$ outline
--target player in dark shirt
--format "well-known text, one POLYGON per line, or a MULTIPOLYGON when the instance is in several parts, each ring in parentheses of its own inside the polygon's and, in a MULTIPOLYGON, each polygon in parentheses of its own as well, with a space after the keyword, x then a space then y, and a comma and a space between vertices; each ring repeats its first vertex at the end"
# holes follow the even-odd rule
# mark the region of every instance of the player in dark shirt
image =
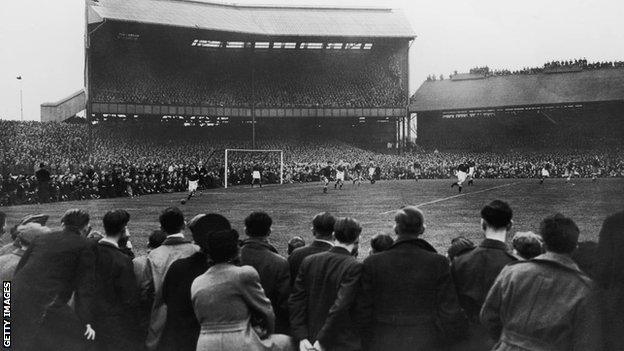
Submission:
POLYGON ((333 169, 333 168, 330 161, 327 166, 321 169, 320 173, 321 177, 321 181, 325 182, 324 183, 323 193, 327 193, 328 185, 329 184, 333 169))
POLYGON ((182 204, 184 204, 194 196, 198 188, 199 181, 200 177, 198 172, 194 169, 192 169, 190 174, 188 176, 188 195, 186 199, 181 201, 182 204))
POLYGON ((416 162, 414 162, 413 166, 414 172, 414 176, 416 181, 418 181, 421 175, 421 167, 420 163, 416 162))
POLYGON ((600 161, 598 157, 594 157, 594 158, 592 161, 592 181, 596 181, 597 177, 600 173, 600 169, 601 165, 600 161))
POLYGON ((354 172, 353 179, 353 184, 355 185, 357 181, 358 186, 362 185, 361 184, 362 178, 362 167, 361 163, 358 162, 354 167, 353 172, 354 172))
POLYGON ((463 188, 463 184, 466 180, 468 176, 469 166, 465 163, 461 163, 457 168, 457 172, 456 174, 457 178, 457 182, 454 182, 451 186, 452 189, 454 186, 458 186, 458 189, 461 194, 463 188))

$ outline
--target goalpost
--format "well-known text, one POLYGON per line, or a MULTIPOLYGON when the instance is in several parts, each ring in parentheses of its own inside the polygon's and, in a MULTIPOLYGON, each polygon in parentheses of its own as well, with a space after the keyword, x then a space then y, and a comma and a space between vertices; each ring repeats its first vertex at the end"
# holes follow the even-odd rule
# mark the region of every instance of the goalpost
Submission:
POLYGON ((283 184, 283 170, 284 166, 283 159, 283 150, 272 150, 250 149, 225 149, 224 164, 225 162, 224 173, 224 188, 228 188, 229 158, 229 154, 232 153, 279 153, 280 157, 279 164, 279 172, 280 184, 283 184))

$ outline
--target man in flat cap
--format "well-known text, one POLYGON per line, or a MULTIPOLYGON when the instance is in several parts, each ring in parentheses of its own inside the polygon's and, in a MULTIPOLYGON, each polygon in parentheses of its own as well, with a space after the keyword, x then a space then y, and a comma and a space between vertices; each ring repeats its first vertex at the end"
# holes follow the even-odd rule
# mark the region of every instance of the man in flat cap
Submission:
POLYGON ((0 277, 2 281, 12 281, 16 268, 24 253, 35 239, 39 236, 49 233, 52 230, 36 222, 32 222, 23 225, 19 225, 16 229, 16 243, 19 247, 12 252, 11 253, 0 256, 0 277))
POLYGON ((92 243, 85 238, 90 229, 90 217, 86 211, 79 209, 72 209, 67 211, 61 219, 62 229, 36 238, 27 249, 17 267, 12 286, 13 308, 13 349, 26 351, 61 350, 83 350, 89 340, 95 339, 95 332, 91 326, 93 321, 92 308, 95 289, 95 251, 92 243), (67 303, 74 294, 75 308, 71 308, 67 303))
POLYGON ((411 351, 439 350, 462 338, 466 327, 466 318, 460 307, 452 279, 448 260, 437 252, 431 245, 420 237, 425 231, 424 216, 418 208, 411 206, 400 209, 395 216, 395 231, 397 238, 394 244, 387 250, 370 256, 364 260, 362 268, 361 285, 357 306, 357 321, 362 327, 362 344, 370 351, 380 350, 411 351))

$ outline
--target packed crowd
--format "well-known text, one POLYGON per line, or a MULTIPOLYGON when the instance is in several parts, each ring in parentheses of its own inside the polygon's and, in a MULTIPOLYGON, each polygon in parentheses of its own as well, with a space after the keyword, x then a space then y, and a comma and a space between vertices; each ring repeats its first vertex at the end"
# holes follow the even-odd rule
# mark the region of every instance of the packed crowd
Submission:
MULTIPOLYGON (((469 70, 469 74, 484 76, 496 76, 519 75, 537 74, 550 71, 564 68, 589 70, 598 69, 620 68, 624 68, 624 61, 604 61, 588 62, 585 58, 581 59, 555 61, 547 62, 541 67, 525 67, 519 70, 499 69, 494 69, 494 70, 487 66, 474 67, 469 70)), ((438 79, 436 75, 429 75, 426 80, 429 81, 444 80, 444 76, 440 74, 438 79)), ((456 70, 453 74, 449 75, 449 79, 458 74, 456 70)))
MULTIPOLYGON (((148 254, 136 256, 130 240, 131 215, 123 209, 107 211, 102 218, 103 233, 93 232, 89 213, 81 209, 69 209, 61 219, 62 228, 53 230, 46 226, 48 215, 28 215, 10 228, 11 241, 0 249, 0 274, 5 284, 11 281, 11 348, 21 350, 163 350, 237 350, 449 350, 479 351, 484 350, 619 350, 624 344, 624 301, 624 263, 620 249, 624 247, 624 211, 606 217, 596 242, 578 242, 580 231, 573 219, 557 213, 541 220, 538 234, 514 230, 533 224, 512 222, 513 212, 508 203, 497 199, 484 206, 480 212, 483 239, 478 245, 464 237, 455 237, 443 256, 421 237, 428 224, 422 210, 409 205, 395 212, 394 223, 395 238, 385 234, 374 235, 367 249, 360 245, 361 224, 354 218, 337 218, 326 212, 312 217, 312 242, 307 245, 300 235, 289 240, 287 256, 282 256, 271 242, 272 219, 266 212, 253 212, 244 219, 244 233, 239 234, 224 216, 214 213, 196 215, 186 223, 184 214, 174 206, 161 211, 157 229, 148 238, 148 254)), ((0 234, 5 232, 6 216, 0 211, 0 234)))
POLYGON ((363 54, 327 54, 293 52, 259 55, 253 59, 238 53, 223 52, 216 54, 197 53, 183 57, 170 57, 162 55, 149 55, 143 52, 130 50, 119 56, 112 51, 95 58, 93 102, 183 105, 250 107, 255 100, 257 107, 380 107, 405 106, 406 94, 400 81, 403 74, 397 68, 397 57, 390 52, 376 51, 363 54))
MULTIPOLYGON (((224 148, 251 148, 249 141, 207 132, 201 128, 167 127, 138 124, 102 124, 93 127, 94 145, 89 154, 87 126, 52 123, 0 121, 0 206, 29 203, 137 196, 156 193, 178 192, 186 190, 190 173, 194 171, 200 175, 200 187, 211 188, 224 186, 224 148), (43 182, 34 173, 42 162, 49 175, 43 182)), ((466 146, 451 148, 459 151, 427 151, 419 148, 401 154, 376 152, 344 142, 319 136, 308 139, 265 139, 255 146, 260 149, 284 150, 283 179, 285 183, 320 181, 322 169, 330 162, 336 167, 342 164, 347 170, 347 179, 354 177, 354 168, 358 163, 364 168, 376 166, 378 179, 431 179, 452 177, 458 165, 470 160, 476 163, 476 178, 534 178, 546 162, 551 166, 551 176, 564 176, 572 163, 578 176, 591 177, 597 163, 600 177, 624 177, 624 153, 621 145, 604 144, 600 147, 580 148, 579 137, 571 138, 577 146, 544 147, 534 150, 506 148, 490 150, 472 151, 466 146)), ((264 183, 278 183, 280 179, 279 153, 232 153, 228 161, 228 184, 250 184, 253 167, 260 168, 264 183)), ((438 137, 436 143, 444 147, 444 140, 463 140, 467 142, 475 138, 450 138, 438 137)), ((483 145, 488 140, 480 139, 483 145)), ((538 140, 531 143, 538 146, 538 140)))

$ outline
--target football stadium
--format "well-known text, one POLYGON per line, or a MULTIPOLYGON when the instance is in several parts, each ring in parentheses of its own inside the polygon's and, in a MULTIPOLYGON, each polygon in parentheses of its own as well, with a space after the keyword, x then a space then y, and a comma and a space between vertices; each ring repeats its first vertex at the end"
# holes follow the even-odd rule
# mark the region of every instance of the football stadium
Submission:
POLYGON ((2 121, 4 159, 1 203, 12 218, 40 211, 59 217, 65 209, 78 205, 90 207, 97 219, 103 208, 136 208, 134 246, 141 252, 160 208, 185 200, 189 177, 196 171, 200 193, 182 206, 190 214, 208 210, 230 214, 240 225, 247 212, 263 208, 276 217, 276 226, 290 229, 272 235, 281 251, 292 234, 311 238, 309 225, 312 215, 325 209, 365 221, 363 246, 374 233, 391 232, 392 210, 408 204, 427 204, 424 209, 457 215, 457 219, 429 229, 426 234, 442 252, 450 245, 450 238, 460 235, 476 238, 480 235, 474 213, 490 198, 517 199, 527 219, 556 208, 577 215, 586 239, 596 239, 598 219, 621 204, 624 172, 623 144, 624 136, 624 65, 620 62, 559 61, 516 72, 481 67, 439 78, 431 75, 410 97, 408 50, 416 35, 401 9, 372 8, 247 6, 188 1, 132 1, 102 0, 87 3, 85 45, 85 88, 58 102, 41 104, 42 123, 2 121), (462 194, 450 189, 460 163, 474 164, 473 186, 465 186, 462 194), (49 188, 41 201, 36 172, 41 162, 51 174, 49 188), (346 169, 346 184, 333 188, 337 168, 346 169), (264 188, 249 188, 255 170, 260 170, 264 188), (322 193, 324 170, 330 164, 328 194, 322 193), (550 178, 539 185, 540 171, 547 167, 550 178))
POLYGON ((40 104, 41 122, 0 120, 0 269, 4 290, 4 346, 18 350, 300 350, 315 351, 332 350, 616 350, 624 348, 622 312, 624 207, 624 62, 564 58, 516 70, 491 68, 478 61, 466 72, 453 71, 413 83, 413 43, 419 39, 412 20, 402 9, 377 7, 229 4, 197 0, 87 0, 85 4, 84 85, 61 101, 40 104))

